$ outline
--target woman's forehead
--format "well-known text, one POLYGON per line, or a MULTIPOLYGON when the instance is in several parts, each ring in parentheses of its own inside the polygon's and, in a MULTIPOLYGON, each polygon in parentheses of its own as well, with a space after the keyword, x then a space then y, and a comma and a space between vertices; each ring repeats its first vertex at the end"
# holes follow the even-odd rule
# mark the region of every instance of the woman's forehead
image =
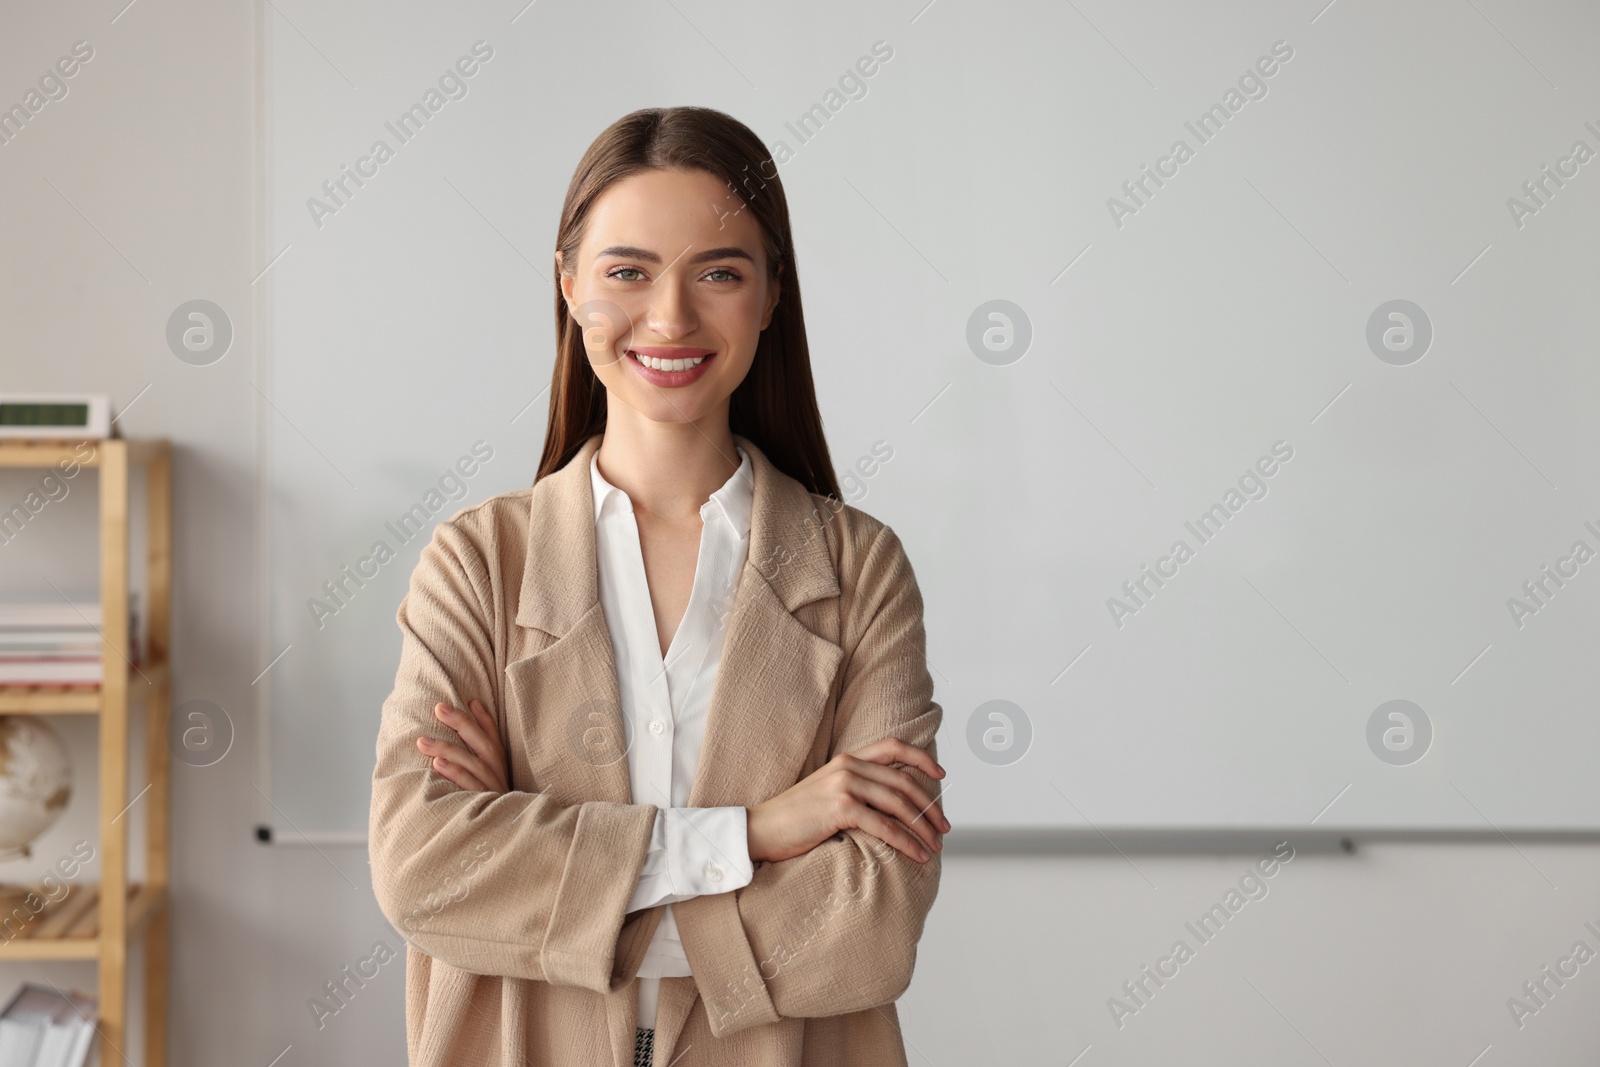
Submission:
POLYGON ((595 201, 584 242, 594 251, 614 245, 645 249, 674 256, 685 247, 743 246, 754 255, 760 252, 760 230, 754 216, 731 186, 705 171, 649 170, 636 173, 613 184, 595 201))

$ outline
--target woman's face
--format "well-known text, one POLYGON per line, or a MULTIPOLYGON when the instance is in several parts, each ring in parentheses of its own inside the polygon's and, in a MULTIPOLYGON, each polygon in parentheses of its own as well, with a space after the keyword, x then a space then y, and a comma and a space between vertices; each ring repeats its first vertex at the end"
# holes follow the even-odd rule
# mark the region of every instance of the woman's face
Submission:
POLYGON ((761 331, 769 324, 778 296, 778 285, 769 280, 760 226, 728 185, 703 170, 647 169, 616 182, 595 203, 571 273, 560 276, 569 311, 583 329, 588 359, 607 392, 612 416, 619 401, 655 422, 693 422, 718 414, 725 420, 728 400, 751 366, 761 331))

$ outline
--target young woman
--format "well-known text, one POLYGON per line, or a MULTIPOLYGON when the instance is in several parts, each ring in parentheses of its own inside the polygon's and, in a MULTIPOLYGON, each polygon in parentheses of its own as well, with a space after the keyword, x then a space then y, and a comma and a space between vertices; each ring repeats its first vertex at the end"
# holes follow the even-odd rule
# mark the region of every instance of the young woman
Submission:
POLYGON ((545 448, 534 485, 464 509, 435 529, 397 614, 404 645, 394 690, 382 708, 370 827, 373 888, 384 913, 406 937, 408 1044, 412 1065, 757 1067, 907 1063, 893 1003, 908 985, 924 921, 937 892, 945 818, 936 798, 935 734, 942 718, 925 661, 921 592, 894 530, 840 500, 814 396, 786 199, 767 151, 749 128, 713 109, 673 108, 633 112, 603 132, 576 168, 557 233, 557 351, 545 448))

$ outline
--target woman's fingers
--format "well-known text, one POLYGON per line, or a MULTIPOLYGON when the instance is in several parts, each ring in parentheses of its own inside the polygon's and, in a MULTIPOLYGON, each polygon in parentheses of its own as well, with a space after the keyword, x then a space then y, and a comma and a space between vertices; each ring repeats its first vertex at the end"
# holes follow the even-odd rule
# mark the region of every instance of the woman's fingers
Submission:
MULTIPOLYGON (((433 769, 442 776, 468 791, 494 791, 463 765, 444 755, 435 755, 431 762, 433 769)), ((431 747, 423 751, 432 751, 431 747)))
POLYGON ((498 776, 477 756, 469 750, 449 742, 431 738, 420 738, 418 742, 419 749, 425 754, 433 758, 433 767, 443 775, 462 787, 478 791, 505 792, 498 782, 498 776))
POLYGON ((469 714, 442 702, 435 707, 436 717, 460 736, 478 762, 472 769, 478 776, 503 792, 509 787, 505 779, 505 758, 493 720, 478 701, 474 700, 469 703, 473 711, 469 714))
POLYGON ((751 857, 759 861, 779 861, 803 854, 843 829, 859 828, 921 863, 943 848, 939 834, 949 829, 949 822, 911 768, 921 769, 931 777, 942 778, 945 772, 925 751, 893 738, 884 738, 851 752, 839 752, 797 784, 763 803, 747 808, 751 857))
POLYGON ((934 778, 943 778, 946 772, 928 752, 897 738, 886 737, 865 746, 850 754, 858 758, 885 765, 897 762, 915 766, 934 778))
POLYGON ((950 825, 941 808, 934 798, 924 791, 912 776, 905 772, 856 757, 856 761, 847 765, 850 772, 862 778, 869 778, 879 782, 890 788, 905 792, 919 814, 938 832, 948 832, 950 825))
POLYGON ((475 712, 470 714, 445 703, 440 703, 435 706, 436 717, 456 731, 475 754, 486 758, 496 753, 499 748, 497 733, 492 740, 482 726, 475 712))
POLYGON ((443 775, 465 790, 470 791, 477 791, 496 792, 492 788, 483 782, 461 766, 453 764, 441 758, 435 758, 434 767, 443 775))
POLYGON ((921 840, 900 821, 868 805, 860 804, 856 826, 902 852, 916 862, 927 862, 931 857, 921 840))
POLYGON ((865 803, 881 813, 895 817, 899 823, 916 834, 920 843, 932 851, 942 851, 942 843, 938 832, 919 807, 910 800, 904 791, 866 776, 858 776, 851 782, 851 794, 858 802, 865 803))
POLYGON ((476 719, 481 730, 483 730, 486 736, 498 738, 498 731, 497 726, 492 717, 482 703, 475 698, 469 702, 469 706, 476 719))
POLYGON ((482 702, 475 698, 468 704, 477 718, 480 729, 485 737, 492 745, 492 753, 480 753, 489 763, 496 776, 495 780, 499 791, 509 791, 509 769, 504 749, 500 742, 497 723, 482 702))

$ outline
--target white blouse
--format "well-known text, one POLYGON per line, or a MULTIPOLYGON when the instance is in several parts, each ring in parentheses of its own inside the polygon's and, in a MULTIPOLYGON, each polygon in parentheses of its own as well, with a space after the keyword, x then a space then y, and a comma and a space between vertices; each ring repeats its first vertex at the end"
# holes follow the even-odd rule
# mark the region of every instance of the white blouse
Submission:
POLYGON ((686 808, 698 762, 710 700, 726 634, 726 620, 747 554, 753 497, 753 468, 749 456, 739 448, 740 466, 700 509, 703 526, 690 599, 664 659, 661 653, 631 498, 599 474, 597 449, 590 463, 595 512, 599 593, 614 652, 621 706, 632 733, 627 755, 633 802, 658 805, 651 844, 627 912, 667 903, 666 911, 641 963, 638 1027, 654 1027, 661 977, 693 975, 681 944, 671 903, 704 894, 733 891, 747 885, 753 877, 745 807, 686 808))

